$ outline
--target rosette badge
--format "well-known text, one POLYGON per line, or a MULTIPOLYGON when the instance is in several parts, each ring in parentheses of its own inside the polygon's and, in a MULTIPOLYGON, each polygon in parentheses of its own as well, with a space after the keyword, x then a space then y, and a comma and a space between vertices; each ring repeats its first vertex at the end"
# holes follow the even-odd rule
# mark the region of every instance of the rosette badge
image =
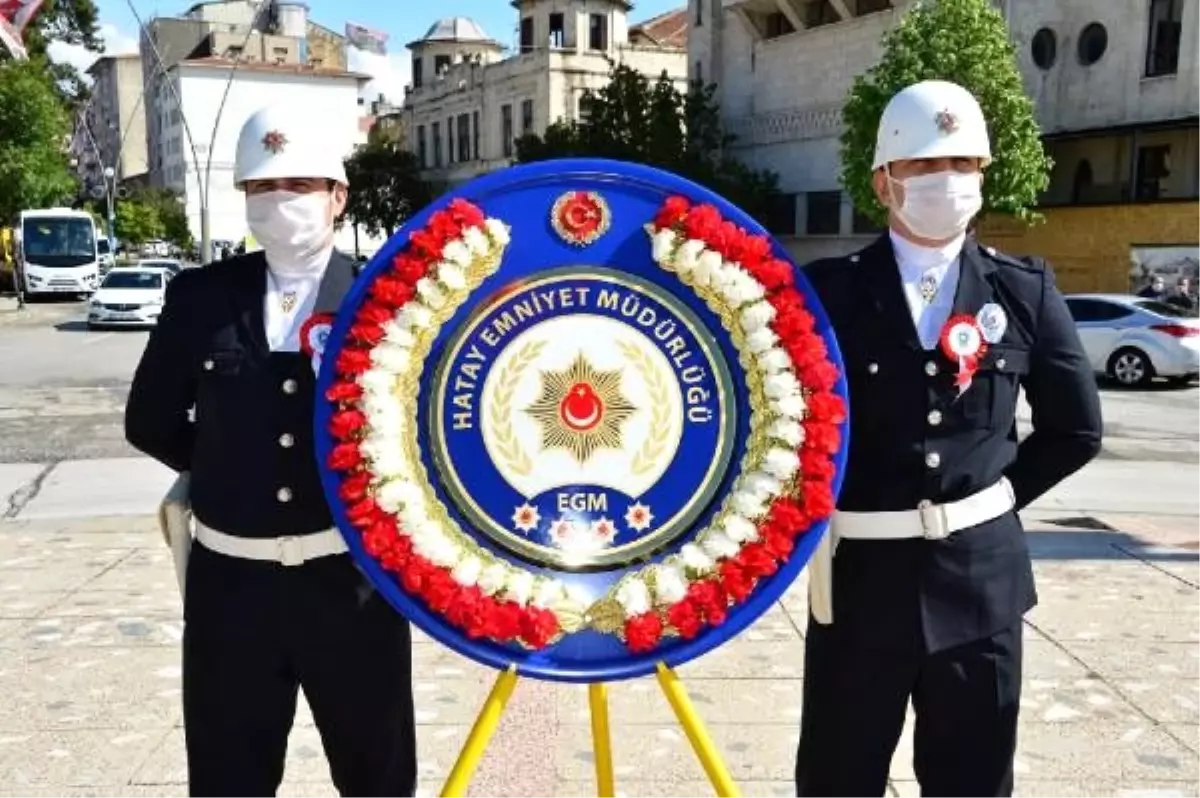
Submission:
POLYGON ((369 264, 337 317, 322 358, 317 429, 325 481, 335 516, 364 572, 401 613, 459 652, 501 669, 515 663, 525 675, 573 681, 602 681, 648 674, 660 660, 676 665, 723 643, 753 621, 787 588, 812 552, 832 511, 844 459, 846 411, 838 350, 821 309, 795 268, 746 215, 698 186, 645 167, 599 161, 561 161, 514 168, 474 181, 414 218, 369 264))

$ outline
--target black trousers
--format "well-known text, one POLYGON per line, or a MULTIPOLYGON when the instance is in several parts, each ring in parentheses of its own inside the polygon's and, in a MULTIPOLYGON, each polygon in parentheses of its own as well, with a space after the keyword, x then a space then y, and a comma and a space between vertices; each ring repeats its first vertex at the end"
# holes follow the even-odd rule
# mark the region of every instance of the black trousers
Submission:
POLYGON ((933 653, 925 653, 918 631, 911 645, 896 646, 900 636, 882 646, 856 634, 844 624, 835 623, 825 627, 810 618, 806 646, 801 733, 796 765, 797 796, 883 796, 891 760, 899 739, 910 698, 914 709, 914 770, 924 796, 1011 796, 1013 789, 1012 759, 1015 752, 1021 681, 1021 623, 988 638, 933 653))
POLYGON ((296 567, 226 557, 195 544, 188 565, 183 646, 183 701, 190 795, 203 796, 274 796, 283 777, 287 743, 297 704, 298 689, 303 689, 324 747, 334 784, 343 796, 414 796, 417 776, 416 740, 411 671, 410 626, 371 587, 347 555, 320 558, 296 567))

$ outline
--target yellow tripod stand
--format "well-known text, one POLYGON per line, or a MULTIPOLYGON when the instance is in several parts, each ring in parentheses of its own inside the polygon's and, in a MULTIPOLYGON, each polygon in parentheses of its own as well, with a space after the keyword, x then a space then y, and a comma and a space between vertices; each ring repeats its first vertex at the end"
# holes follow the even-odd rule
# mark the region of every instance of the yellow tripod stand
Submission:
MULTIPOLYGON (((740 793, 677 675, 666 664, 658 663, 656 675, 658 682, 719 798, 738 798, 740 793)), ((498 676, 440 793, 445 798, 460 798, 465 795, 469 783, 499 723, 505 707, 515 688, 518 677, 516 666, 512 665, 498 676)), ((606 685, 602 683, 589 684, 589 701, 598 793, 601 798, 613 798, 615 791, 612 750, 610 737, 606 685)))

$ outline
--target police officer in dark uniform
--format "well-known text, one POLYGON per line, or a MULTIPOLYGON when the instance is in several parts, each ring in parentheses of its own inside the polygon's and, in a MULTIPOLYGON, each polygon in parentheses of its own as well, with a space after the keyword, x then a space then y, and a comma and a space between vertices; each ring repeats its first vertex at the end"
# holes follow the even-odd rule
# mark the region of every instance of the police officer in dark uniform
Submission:
POLYGON ((183 655, 184 719, 191 795, 273 796, 283 776, 288 737, 302 687, 321 736, 335 785, 344 796, 412 796, 416 788, 416 752, 409 623, 387 605, 354 565, 334 524, 320 484, 312 434, 316 388, 313 362, 300 346, 301 325, 313 314, 333 314, 356 276, 354 262, 333 248, 333 221, 344 209, 348 187, 342 161, 324 129, 300 109, 275 107, 256 112, 245 124, 237 146, 235 180, 246 195, 248 225, 263 250, 183 272, 170 283, 165 306, 136 372, 126 411, 126 437, 135 447, 187 476, 194 535, 186 561, 183 655))
POLYGON ((1030 557, 1018 511, 1097 456, 1101 439, 1101 413, 1094 377, 1050 268, 1041 259, 1015 259, 983 246, 966 230, 981 206, 983 171, 992 157, 982 109, 968 91, 951 83, 930 80, 903 89, 888 104, 879 127, 873 188, 890 213, 890 231, 856 255, 816 262, 804 269, 829 315, 842 351, 850 393, 851 424, 847 473, 830 529, 810 564, 810 601, 801 728, 796 767, 797 795, 882 796, 910 699, 915 712, 914 768, 924 796, 1010 796, 1021 686, 1022 616, 1037 603, 1030 557), (1014 414, 1022 387, 1032 410, 1033 432, 1018 443, 1014 414))

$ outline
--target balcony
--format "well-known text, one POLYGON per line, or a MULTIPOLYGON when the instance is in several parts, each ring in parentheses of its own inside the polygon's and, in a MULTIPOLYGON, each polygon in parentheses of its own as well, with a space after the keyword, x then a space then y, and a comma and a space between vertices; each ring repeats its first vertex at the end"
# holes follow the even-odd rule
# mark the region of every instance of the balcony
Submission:
POLYGON ((910 0, 723 0, 723 8, 733 9, 761 39, 772 39, 793 33, 845 22, 868 15, 892 10, 906 4, 910 0))

